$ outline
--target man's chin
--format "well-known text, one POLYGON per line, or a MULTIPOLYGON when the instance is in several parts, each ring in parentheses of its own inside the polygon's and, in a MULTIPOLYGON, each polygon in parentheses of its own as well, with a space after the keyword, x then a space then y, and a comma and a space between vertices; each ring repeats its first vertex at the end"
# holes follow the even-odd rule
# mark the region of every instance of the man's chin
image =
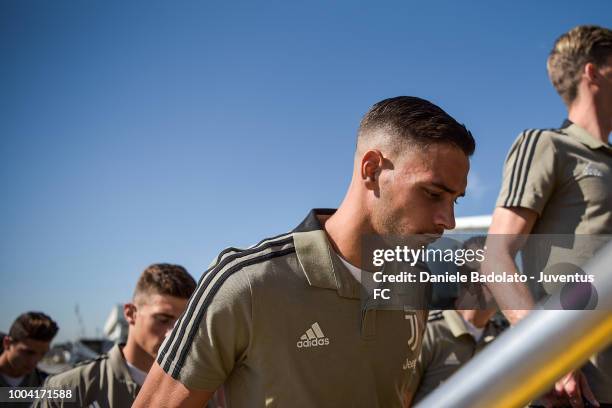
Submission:
POLYGON ((426 232, 416 232, 412 233, 398 233, 379 236, 380 241, 377 245, 384 245, 388 247, 405 246, 416 248, 422 246, 426 246, 436 241, 442 237, 443 233, 441 232, 434 232, 430 233, 426 232))
POLYGON ((441 233, 423 233, 418 235, 417 236, 416 234, 415 239, 419 244, 424 245, 428 245, 436 241, 441 238, 443 234, 441 233))

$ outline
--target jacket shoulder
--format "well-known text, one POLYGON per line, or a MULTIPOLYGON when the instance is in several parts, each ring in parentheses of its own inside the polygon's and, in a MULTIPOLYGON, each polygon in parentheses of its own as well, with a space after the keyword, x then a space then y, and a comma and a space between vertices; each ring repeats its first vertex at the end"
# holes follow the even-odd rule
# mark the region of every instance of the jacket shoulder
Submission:
POLYGON ((77 385, 90 383, 94 378, 98 378, 101 374, 102 365, 108 360, 108 354, 103 354, 93 359, 85 360, 76 364, 73 368, 58 374, 47 377, 46 385, 51 386, 58 387, 65 386, 77 386, 77 385))

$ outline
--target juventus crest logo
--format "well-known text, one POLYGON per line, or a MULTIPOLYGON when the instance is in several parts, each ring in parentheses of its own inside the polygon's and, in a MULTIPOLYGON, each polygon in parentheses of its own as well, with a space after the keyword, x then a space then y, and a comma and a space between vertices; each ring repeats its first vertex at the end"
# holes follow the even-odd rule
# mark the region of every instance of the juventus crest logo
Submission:
POLYGON ((419 328, 418 319, 415 311, 404 310, 404 319, 409 321, 407 322, 410 326, 410 333, 411 331, 410 337, 408 340, 408 345, 411 351, 415 351, 419 344, 419 328))

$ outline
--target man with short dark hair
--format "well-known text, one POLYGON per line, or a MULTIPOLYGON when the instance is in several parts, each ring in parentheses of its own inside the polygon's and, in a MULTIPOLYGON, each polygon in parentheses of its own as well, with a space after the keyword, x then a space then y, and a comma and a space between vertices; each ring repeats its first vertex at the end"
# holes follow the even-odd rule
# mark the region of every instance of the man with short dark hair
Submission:
MULTIPOLYGON (((578 242, 577 236, 612 234, 612 147, 608 140, 612 127, 612 30, 596 26, 578 26, 558 38, 551 51, 547 63, 548 73, 552 83, 567 106, 568 118, 559 129, 530 129, 521 133, 511 148, 505 163, 502 186, 489 231, 490 237, 487 245, 494 255, 495 265, 487 265, 487 270, 505 271, 511 274, 518 270, 513 259, 523 244, 525 234, 554 234, 557 240, 563 233, 568 236, 567 242, 578 242)), ((561 253, 575 265, 582 265, 597 249, 596 245, 563 244, 547 245, 545 252, 534 245, 527 245, 522 255, 527 274, 550 270, 559 259, 552 255, 561 253)), ((612 405, 612 349, 608 349, 592 358, 585 368, 585 373, 597 399, 612 405)), ((582 374, 578 371, 557 382, 556 397, 569 398, 572 407, 582 407, 582 397, 596 403, 582 374)), ((516 305, 530 307, 529 295, 524 285, 489 284, 502 309, 517 309, 516 305), (519 305, 515 299, 526 300, 519 305)), ((526 310, 505 310, 514 324, 526 314, 526 310)), ((558 285, 545 285, 540 289, 550 294, 558 290, 558 285)))
POLYGON ((36 387, 41 386, 47 374, 37 369, 37 365, 49 350, 50 343, 59 330, 57 324, 46 314, 32 311, 20 315, 11 325, 8 335, 2 336, 2 350, 0 354, 0 387, 36 387))
POLYGON ((380 237, 422 235, 436 237, 455 226, 454 201, 465 193, 470 157, 476 145, 470 133, 439 107, 421 98, 403 96, 384 100, 374 105, 362 120, 358 135, 351 182, 344 200, 337 210, 313 210, 294 231, 263 241, 245 250, 230 248, 222 252, 202 278, 187 310, 166 340, 134 406, 202 407, 218 387, 223 387, 228 404, 233 407, 273 406, 310 407, 399 407, 407 404, 414 365, 418 356, 427 313, 423 310, 380 310, 361 307, 361 275, 373 270, 362 247, 362 237, 372 235, 380 237))
POLYGON ((73 369, 49 378, 44 386, 56 388, 71 388, 77 397, 75 403, 58 400, 38 400, 35 406, 71 406, 104 408, 109 407, 130 407, 143 383, 159 349, 165 337, 186 307, 188 299, 197 286, 194 280, 182 266, 170 264, 152 264, 142 273, 138 281, 133 295, 132 302, 124 305, 124 315, 129 325, 127 341, 125 345, 117 344, 107 353, 94 360, 80 363, 73 369))

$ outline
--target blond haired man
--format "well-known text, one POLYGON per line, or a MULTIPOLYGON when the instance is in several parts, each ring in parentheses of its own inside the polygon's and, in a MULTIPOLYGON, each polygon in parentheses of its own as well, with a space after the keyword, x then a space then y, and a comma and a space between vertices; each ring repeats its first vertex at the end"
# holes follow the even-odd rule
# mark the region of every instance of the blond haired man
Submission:
MULTIPOLYGON (((568 118, 559 129, 529 129, 520 134, 510 150, 505 164, 503 181, 489 233, 512 237, 496 243, 496 267, 511 273, 516 272, 514 257, 523 243, 520 235, 533 234, 554 234, 572 237, 576 234, 587 234, 594 236, 612 233, 612 148, 608 140, 612 127, 612 30, 596 26, 578 26, 558 38, 548 58, 547 65, 549 78, 568 108, 568 118)), ((602 402, 612 404, 612 354, 610 348, 592 358, 584 371, 597 399, 602 402)), ((578 371, 567 375, 557 383, 553 396, 559 400, 552 404, 569 402, 574 407, 583 407, 583 398, 596 404, 582 373, 578 371)), ((516 309, 517 303, 505 303, 502 299, 520 298, 529 298, 521 284, 509 289, 508 285, 489 285, 502 309, 516 309)), ((576 266, 593 255, 572 247, 576 266)), ((555 258, 547 255, 548 259, 539 260, 538 271, 554 265, 555 258)), ((506 311, 514 324, 523 317, 525 311, 506 311)), ((522 260, 542 258, 541 254, 530 254, 527 247, 522 260)), ((558 288, 544 286, 542 291, 549 293, 558 288)), ((554 247, 547 253, 556 253, 554 247)), ((527 299, 524 305, 530 306, 527 299)))

